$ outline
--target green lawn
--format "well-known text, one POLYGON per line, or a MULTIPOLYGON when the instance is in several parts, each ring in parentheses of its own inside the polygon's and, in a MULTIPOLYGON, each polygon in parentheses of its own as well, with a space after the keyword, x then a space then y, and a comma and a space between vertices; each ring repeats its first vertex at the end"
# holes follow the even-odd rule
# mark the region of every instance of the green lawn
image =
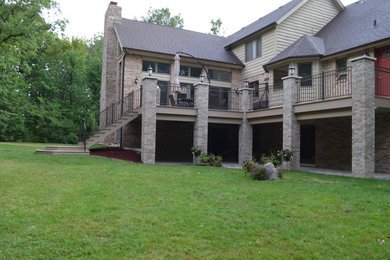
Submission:
POLYGON ((269 182, 253 181, 238 170, 196 166, 154 166, 96 157, 37 155, 33 154, 34 150, 44 145, 0 144, 0 259, 21 258, 27 259, 36 258, 54 259, 58 258, 151 259, 171 258, 176 259, 213 259, 304 258, 337 259, 341 258, 362 259, 388 259, 390 254, 390 181, 354 179, 343 177, 317 175, 300 172, 287 173, 284 180, 269 182))

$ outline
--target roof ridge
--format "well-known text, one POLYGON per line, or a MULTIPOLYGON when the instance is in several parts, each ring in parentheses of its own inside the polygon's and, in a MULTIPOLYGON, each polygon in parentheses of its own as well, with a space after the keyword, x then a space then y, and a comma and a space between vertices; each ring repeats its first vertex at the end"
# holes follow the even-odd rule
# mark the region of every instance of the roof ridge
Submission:
POLYGON ((209 33, 205 33, 192 30, 180 28, 178 28, 170 26, 158 24, 143 21, 135 20, 136 19, 123 18, 123 17, 119 19, 121 19, 133 22, 135 22, 147 24, 153 26, 158 26, 174 30, 185 31, 193 33, 195 33, 212 36, 213 37, 224 39, 226 40, 227 38, 228 37, 216 35, 209 33))

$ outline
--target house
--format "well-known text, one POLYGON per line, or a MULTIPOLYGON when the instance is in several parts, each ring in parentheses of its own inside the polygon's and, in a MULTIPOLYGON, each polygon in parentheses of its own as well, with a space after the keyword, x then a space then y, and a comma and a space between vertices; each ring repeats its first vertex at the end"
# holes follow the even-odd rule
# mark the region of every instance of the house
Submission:
POLYGON ((114 2, 110 3, 105 16, 104 45, 99 124, 101 131, 88 140, 88 145, 103 141, 109 143, 118 142, 124 147, 141 150, 142 159, 146 164, 158 161, 192 161, 190 148, 196 145, 209 152, 221 154, 225 161, 243 162, 253 156, 285 148, 294 151, 293 168, 299 168, 300 164, 309 164, 319 167, 352 170, 354 177, 370 177, 376 172, 390 173, 390 18, 385 12, 390 9, 390 2, 385 0, 362 0, 345 7, 339 0, 293 0, 228 37, 222 37, 121 18, 121 8, 114 2), (175 73, 175 57, 180 59, 180 69, 175 73))

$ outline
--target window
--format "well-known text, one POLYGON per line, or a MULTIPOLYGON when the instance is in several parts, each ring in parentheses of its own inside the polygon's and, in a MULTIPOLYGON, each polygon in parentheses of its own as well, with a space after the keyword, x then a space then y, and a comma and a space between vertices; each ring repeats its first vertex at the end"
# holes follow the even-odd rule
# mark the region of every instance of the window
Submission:
POLYGON ((249 88, 253 88, 255 90, 253 91, 254 97, 258 97, 259 95, 259 81, 253 81, 255 82, 250 82, 248 86, 249 88))
POLYGON ((215 81, 231 82, 232 78, 232 73, 228 71, 223 71, 211 69, 209 71, 210 79, 217 80, 215 81))
POLYGON ((298 66, 298 76, 302 77, 301 84, 301 86, 312 86, 312 82, 311 78, 312 74, 312 63, 299 63, 298 66))
POLYGON ((142 69, 143 71, 147 71, 149 67, 150 66, 151 66, 153 70, 151 71, 163 74, 169 74, 170 72, 170 64, 168 63, 157 62, 151 61, 143 60, 142 69))
POLYGON ((195 77, 199 77, 202 71, 202 69, 197 67, 181 66, 180 67, 180 73, 179 71, 180 76, 195 77))
POLYGON ((336 72, 337 72, 336 76, 337 80, 342 80, 346 79, 347 75, 346 76, 347 60, 346 58, 344 58, 336 60, 336 72))
POLYGON ((280 67, 273 70, 273 79, 274 91, 277 90, 282 90, 283 88, 283 82, 282 78, 289 76, 288 75, 288 65, 285 66, 281 67, 280 67))
POLYGON ((202 71, 202 70, 203 69, 199 68, 190 67, 190 76, 193 77, 200 77, 200 75, 202 71))
POLYGON ((253 40, 245 44, 245 52, 246 62, 247 62, 262 56, 262 38, 260 37, 258 38, 253 40))

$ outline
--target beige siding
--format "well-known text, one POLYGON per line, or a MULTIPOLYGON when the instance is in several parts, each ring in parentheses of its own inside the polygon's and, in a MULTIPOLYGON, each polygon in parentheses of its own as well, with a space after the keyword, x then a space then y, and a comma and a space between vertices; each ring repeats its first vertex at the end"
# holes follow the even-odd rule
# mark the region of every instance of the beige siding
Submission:
MULTIPOLYGON (((233 53, 246 65, 242 72, 242 79, 247 79, 252 78, 261 74, 264 73, 263 65, 275 56, 276 56, 275 39, 275 29, 272 29, 260 35, 262 36, 262 56, 249 62, 245 62, 245 43, 243 43, 233 49, 233 53)), ((250 38, 248 41, 252 40, 254 38, 250 38)))
POLYGON ((319 31, 323 27, 333 18, 337 15, 339 11, 334 1, 330 0, 309 0, 297 10, 278 25, 276 29, 277 39, 277 51, 280 52, 286 48, 297 40, 304 35, 312 35, 319 31))

